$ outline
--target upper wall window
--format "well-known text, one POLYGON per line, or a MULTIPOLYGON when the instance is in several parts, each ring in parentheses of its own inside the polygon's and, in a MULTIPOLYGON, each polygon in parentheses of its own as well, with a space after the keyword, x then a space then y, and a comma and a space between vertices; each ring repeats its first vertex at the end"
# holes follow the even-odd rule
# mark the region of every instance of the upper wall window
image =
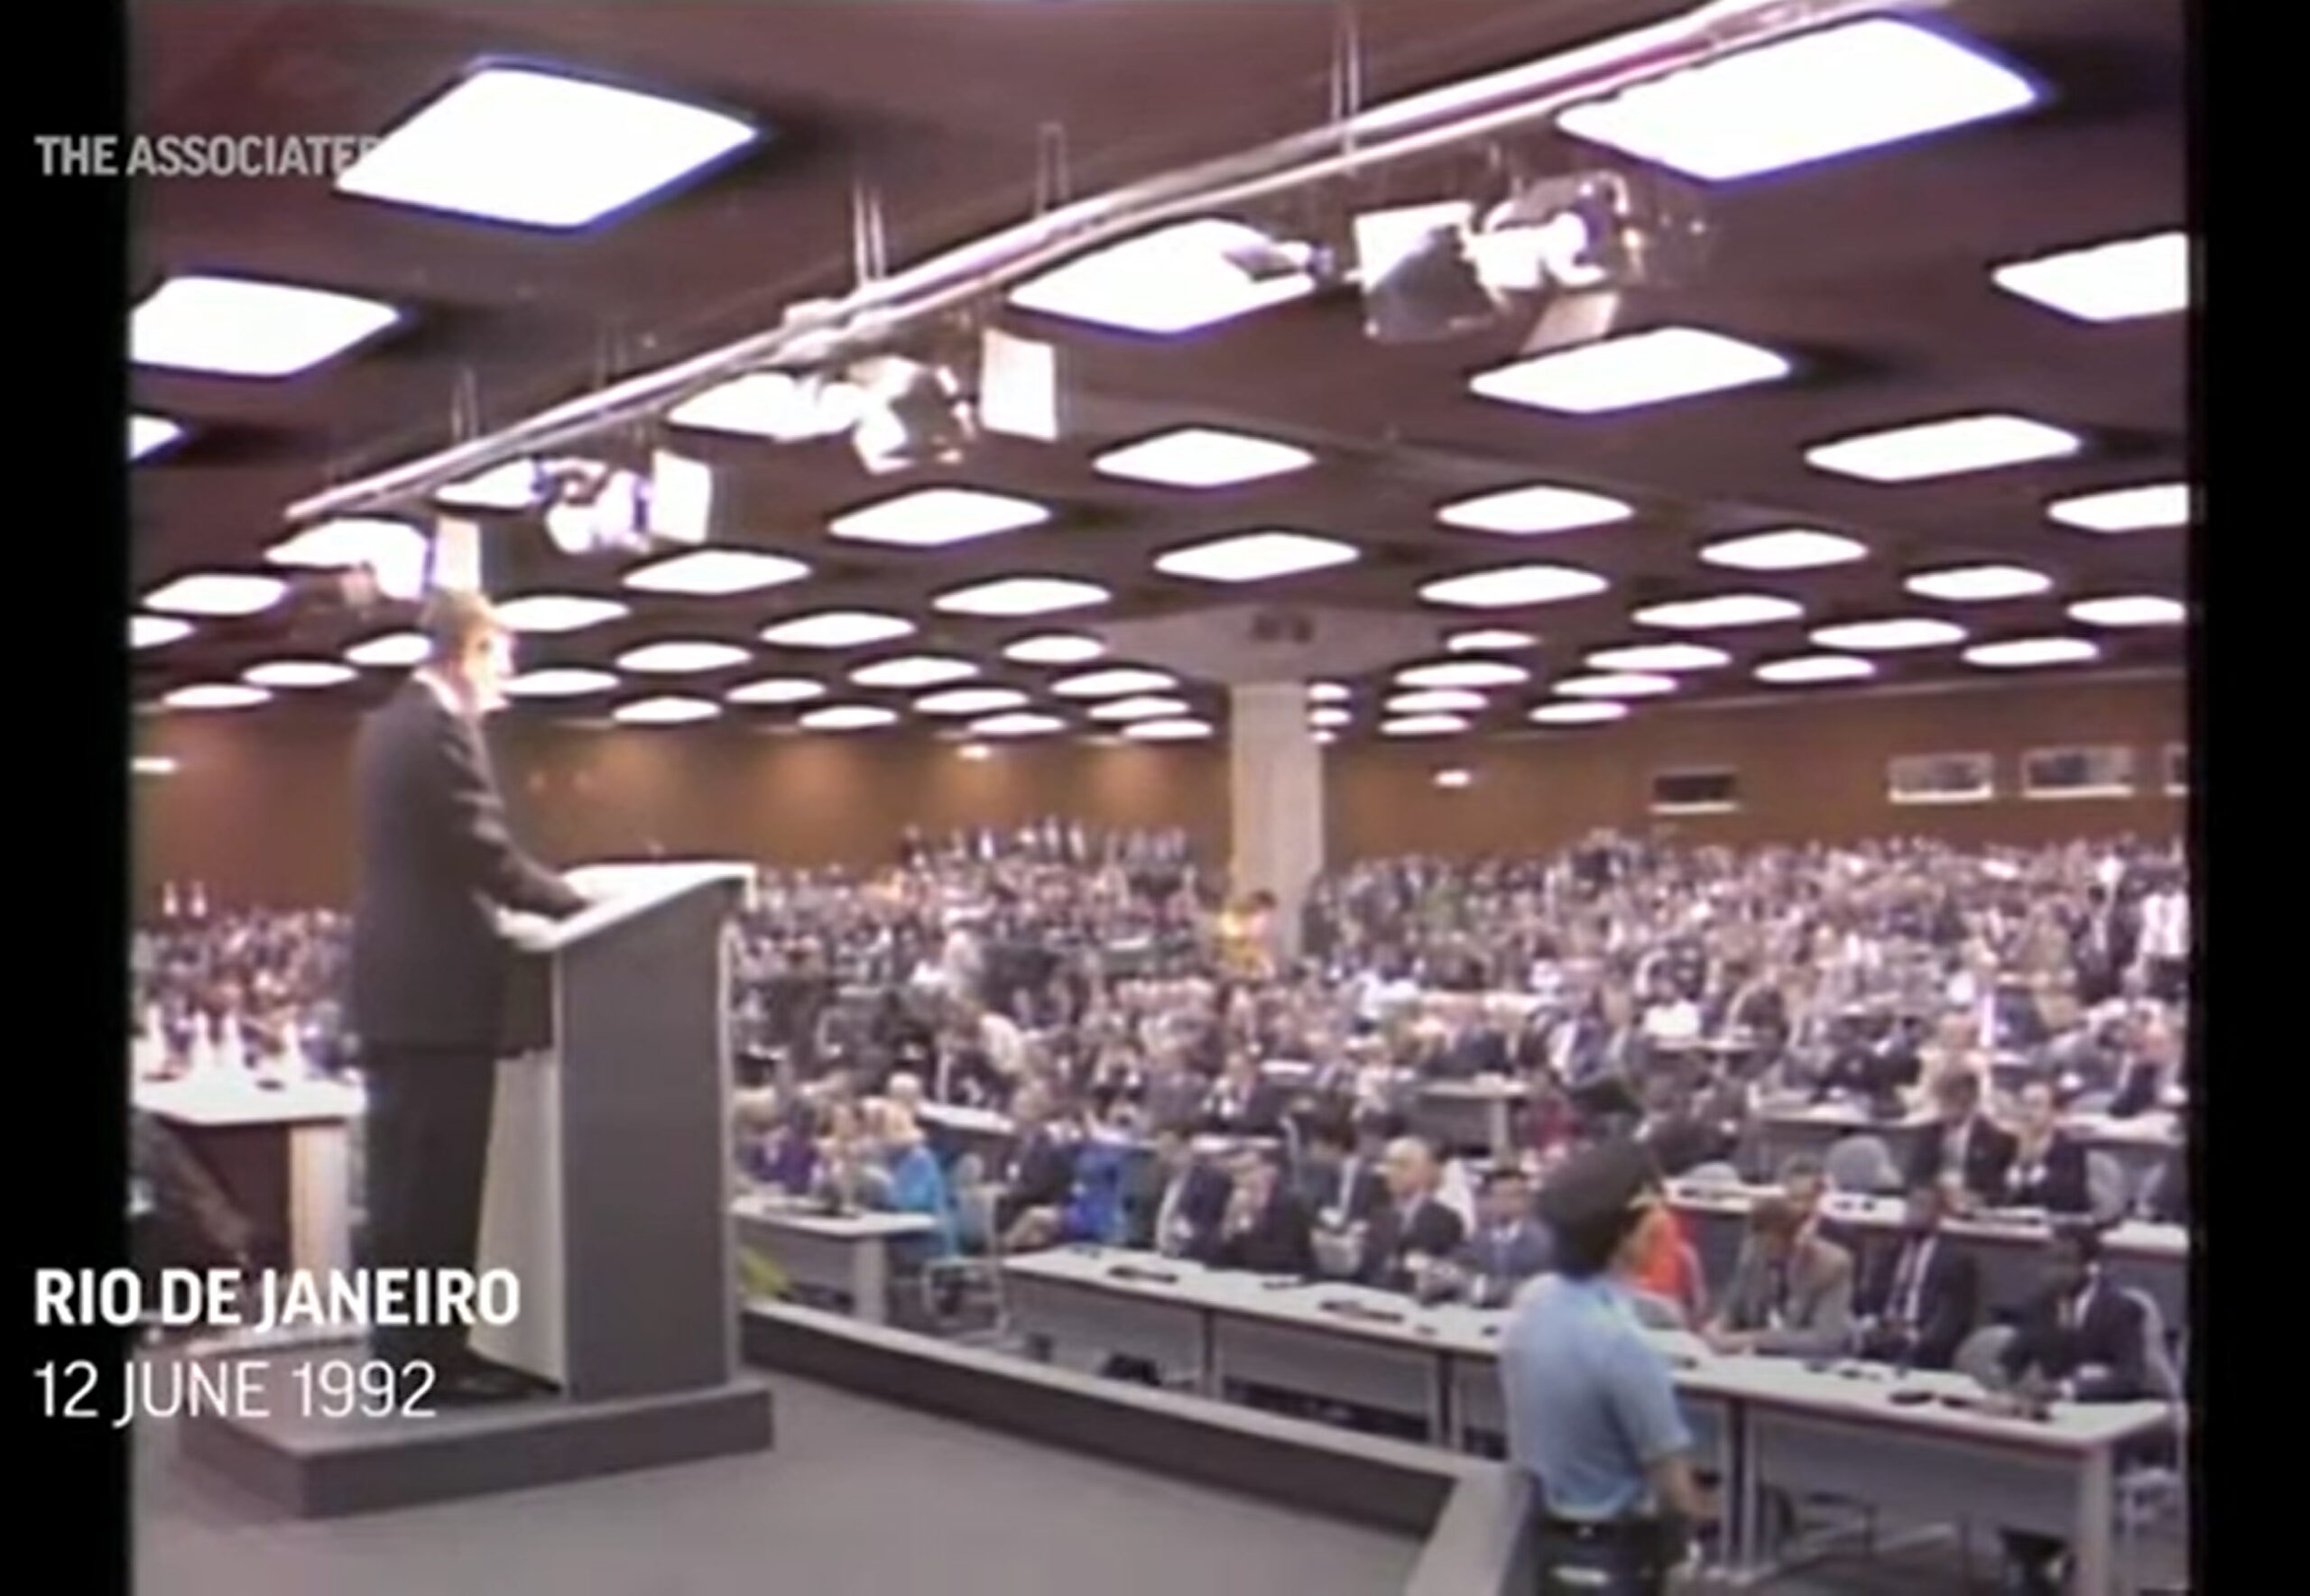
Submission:
POLYGON ((2021 769, 2022 793, 2028 798, 2106 798, 2132 797, 2137 788, 2136 755, 2133 748, 2119 745, 2044 748, 2030 751, 2023 755, 2021 769))
POLYGON ((1995 795, 1995 761, 1991 754, 1980 752, 1907 755, 1890 760, 1888 769, 1888 797, 1896 805, 1970 804, 1990 801, 1995 795))
POLYGON ((1727 769, 1675 770, 1656 772, 1651 780, 1650 812, 1664 815, 1694 815, 1732 813, 1740 807, 1737 773, 1727 769))

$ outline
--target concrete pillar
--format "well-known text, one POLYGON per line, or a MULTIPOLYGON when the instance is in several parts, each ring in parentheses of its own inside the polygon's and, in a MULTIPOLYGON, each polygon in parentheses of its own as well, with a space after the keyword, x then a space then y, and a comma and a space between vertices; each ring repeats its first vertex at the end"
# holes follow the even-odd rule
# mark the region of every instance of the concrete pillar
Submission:
POLYGON ((1307 890, 1324 868, 1326 857, 1323 749, 1309 726, 1307 685, 1298 681, 1236 686, 1231 691, 1231 820, 1234 886, 1239 893, 1264 890, 1276 897, 1279 939, 1285 956, 1296 956, 1300 946, 1300 914, 1307 890))

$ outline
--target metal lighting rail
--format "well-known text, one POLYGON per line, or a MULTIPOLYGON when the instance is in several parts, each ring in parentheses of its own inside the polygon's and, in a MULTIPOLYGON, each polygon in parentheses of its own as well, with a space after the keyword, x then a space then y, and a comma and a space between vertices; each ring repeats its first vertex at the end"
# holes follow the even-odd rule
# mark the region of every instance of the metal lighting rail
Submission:
POLYGON ((1574 104, 1742 51, 1867 15, 1935 8, 1942 0, 1719 0, 1677 19, 1512 69, 1383 105, 1344 121, 1240 154, 1207 161, 1053 211, 862 286, 846 298, 795 310, 777 328, 595 392, 489 435, 297 501, 286 512, 292 525, 408 503, 447 485, 650 416, 751 372, 821 368, 1095 249, 1166 224, 1412 159, 1545 119, 1574 104))

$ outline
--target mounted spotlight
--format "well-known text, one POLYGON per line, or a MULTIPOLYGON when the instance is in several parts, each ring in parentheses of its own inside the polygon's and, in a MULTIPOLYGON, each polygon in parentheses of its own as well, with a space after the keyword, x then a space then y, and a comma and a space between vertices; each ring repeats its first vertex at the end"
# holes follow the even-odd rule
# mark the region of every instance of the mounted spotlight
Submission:
POLYGON ((853 446, 869 473, 885 475, 930 465, 951 465, 960 462, 979 433, 974 408, 951 368, 887 354, 868 359, 851 370, 863 409, 851 435, 853 446))
POLYGON ((1451 339, 1490 327, 1501 319, 1506 304, 1484 281, 1471 245, 1474 205, 1457 201, 1359 215, 1354 220, 1354 253, 1364 301, 1366 336, 1383 345, 1418 344, 1451 339))
POLYGON ((545 530, 555 549, 572 558, 636 552, 648 548, 649 484, 642 475, 595 458, 560 457, 541 462, 538 473, 545 530))

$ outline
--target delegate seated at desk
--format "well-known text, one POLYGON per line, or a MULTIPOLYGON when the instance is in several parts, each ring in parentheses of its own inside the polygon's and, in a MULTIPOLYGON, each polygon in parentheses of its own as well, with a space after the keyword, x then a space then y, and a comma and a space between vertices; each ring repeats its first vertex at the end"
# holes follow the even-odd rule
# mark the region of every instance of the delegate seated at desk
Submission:
POLYGON ((1307 1137, 1298 1175, 1298 1189, 1323 1230, 1342 1231, 1367 1221, 1387 1200, 1387 1190, 1381 1175, 1380 1139, 1342 1116, 1319 1119, 1307 1137))
POLYGON ((1000 1172, 993 1217, 995 1230, 1005 1250, 1026 1250, 1056 1241, 1074 1186, 1075 1149, 1058 1136, 1050 1125, 1050 1102, 1045 1090, 1037 1084, 1020 1088, 1011 1111, 1015 1136, 1010 1157, 1000 1172))
POLYGON ((1851 1337, 1853 1263, 1845 1249, 1806 1233, 1804 1215, 1782 1197, 1768 1195, 1751 1206, 1749 1232, 1728 1287, 1705 1335, 1715 1351, 1818 1358, 1843 1353, 1851 1337))
POLYGON ((1312 1221, 1304 1203, 1284 1184, 1277 1160, 1267 1152, 1255 1149, 1240 1152, 1234 1161, 1231 1184, 1212 1260, 1219 1267, 1275 1276, 1310 1277, 1316 1273, 1312 1221))
POLYGON ((1139 1162, 1127 1176, 1123 1203, 1125 1244, 1132 1249, 1207 1263, 1219 1245, 1221 1225, 1228 1212, 1231 1186, 1226 1174, 1196 1154, 1189 1125, 1172 1122, 1157 1130, 1151 1157, 1139 1162))
POLYGON ((2016 1152, 2016 1139, 1996 1124, 1982 1109, 1982 1077, 1963 1068, 1943 1076, 1935 1084, 1934 1093, 1938 1122, 1918 1138, 1904 1176, 1907 1188, 1933 1182, 1945 1173, 1956 1176, 1969 1198, 1986 1204, 1999 1202, 2016 1152))
POLYGON ((1959 1245, 1941 1236, 1941 1224, 1952 1203, 1945 1182, 1916 1186, 1907 1195, 1901 1228, 1895 1238, 1871 1248, 1853 1302, 1858 1317, 1854 1349, 1862 1358, 1924 1370, 1941 1370, 1952 1368, 1958 1347, 1978 1324, 1981 1308, 1981 1273, 1977 1260, 1959 1245))
POLYGON ((2053 1086, 2041 1079, 2024 1084, 2016 1101, 2018 1131, 2014 1156, 1997 1191, 1989 1197, 1992 1205, 2013 1209, 2037 1209, 2052 1214, 2086 1214, 2093 1208, 2085 1146, 2059 1129, 2059 1114, 2053 1086))
POLYGON ((1547 1228, 1536 1215, 1531 1185, 1518 1167, 1503 1167, 1488 1171, 1482 1185, 1480 1225, 1452 1259, 1463 1300, 1480 1308, 1498 1308, 1507 1306, 1523 1284, 1548 1271, 1553 1260, 1553 1241, 1547 1228))
MULTIPOLYGON (((2104 1278, 2100 1233, 2090 1226, 2074 1225, 2056 1230, 2049 1244, 2047 1282, 2024 1313, 1999 1360, 2015 1403, 2025 1406, 2048 1401, 2123 1402, 2176 1396, 2152 1376, 2152 1360, 2165 1363, 2164 1348, 2152 1348, 2145 1310, 2135 1296, 2104 1278)), ((2012 1576, 2010 1586, 2023 1596, 2053 1596, 2063 1589, 2061 1564, 2067 1554, 2062 1543, 2047 1536, 2009 1531, 2002 1536, 2012 1576)))
POLYGON ((1418 1290, 1429 1265, 1451 1259, 1465 1238, 1465 1227, 1459 1215, 1437 1197, 1441 1175, 1432 1149, 1421 1139, 1406 1137, 1391 1143, 1382 1167, 1391 1200, 1374 1212, 1367 1224, 1356 1278, 1363 1285, 1409 1294, 1418 1290))

